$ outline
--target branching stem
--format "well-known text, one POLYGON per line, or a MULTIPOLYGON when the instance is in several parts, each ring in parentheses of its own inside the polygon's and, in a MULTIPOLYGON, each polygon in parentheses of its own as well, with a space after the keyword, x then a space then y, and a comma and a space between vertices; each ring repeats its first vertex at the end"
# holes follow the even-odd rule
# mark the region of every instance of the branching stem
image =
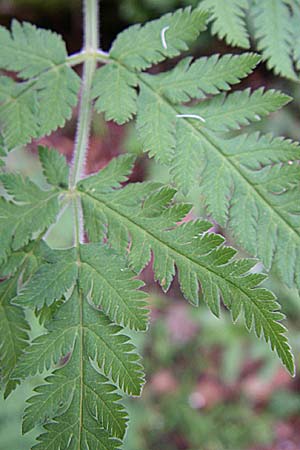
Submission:
MULTIPOLYGON (((69 186, 72 191, 83 174, 90 132, 92 116, 92 108, 91 91, 93 78, 97 63, 95 58, 85 58, 83 66, 83 74, 78 122, 75 144, 73 165, 70 176, 70 181, 69 186)), ((83 52, 86 53, 96 54, 99 46, 99 17, 98 0, 84 0, 84 45, 83 52)))

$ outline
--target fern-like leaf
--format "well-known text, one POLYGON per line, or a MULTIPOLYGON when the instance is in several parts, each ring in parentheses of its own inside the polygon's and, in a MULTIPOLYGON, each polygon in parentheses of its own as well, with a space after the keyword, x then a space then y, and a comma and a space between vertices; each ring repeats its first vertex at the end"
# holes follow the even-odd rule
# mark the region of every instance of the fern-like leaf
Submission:
POLYGON ((248 0, 228 0, 224 1, 216 0, 205 0, 200 3, 201 7, 211 10, 211 19, 213 22, 212 29, 212 33, 218 35, 221 39, 225 38, 227 44, 237 46, 248 49, 250 47, 249 36, 245 21, 246 13, 249 7, 249 3, 248 0))
POLYGON ((0 199, 0 231, 1 235, 0 242, 1 246, 0 251, 0 261, 3 261, 12 250, 18 250, 29 242, 36 233, 40 233, 44 231, 54 222, 59 211, 59 201, 58 203, 59 192, 54 189, 47 191, 43 191, 36 185, 28 179, 18 175, 12 174, 0 174, 0 180, 7 192, 12 197, 10 201, 3 198, 0 199))
POLYGON ((93 93, 93 97, 97 99, 95 105, 97 112, 105 112, 105 116, 106 120, 115 120, 118 124, 122 124, 131 119, 136 112, 136 107, 137 93, 135 89, 137 85, 137 79, 135 74, 126 70, 126 69, 113 63, 99 69, 96 74, 94 80, 93 93))
MULTIPOLYGON (((68 360, 62 369, 58 369, 46 380, 47 384, 37 387, 36 394, 29 401, 24 420, 24 431, 28 431, 36 424, 35 420, 44 425, 46 433, 41 435, 36 448, 60 448, 67 442, 78 445, 82 442, 87 442, 96 449, 111 449, 118 448, 120 443, 118 439, 123 437, 126 429, 127 415, 119 402, 121 396, 116 393, 116 387, 131 395, 139 395, 143 384, 143 374, 139 359, 129 337, 123 334, 121 327, 112 323, 99 308, 103 308, 108 314, 112 314, 118 322, 128 323, 134 328, 144 328, 146 311, 139 309, 145 306, 144 299, 145 295, 139 289, 143 283, 131 279, 133 274, 126 270, 112 250, 99 245, 87 244, 80 247, 78 254, 70 254, 66 257, 80 263, 77 283, 70 298, 58 308, 52 321, 47 323, 48 333, 36 338, 24 354, 13 374, 14 380, 41 372, 52 367, 64 357, 68 360), (115 295, 120 303, 121 311, 117 310, 115 295), (90 277, 96 270, 97 274, 93 280, 90 277), (137 322, 134 317, 140 313, 137 322), (123 284, 124 291, 120 289, 123 284)), ((66 256, 60 251, 50 252, 48 264, 55 266, 66 256)), ((26 298, 35 297, 38 276, 36 282, 28 284, 26 288, 26 298)), ((57 276, 56 283, 63 295, 67 294, 68 286, 57 276)), ((40 297, 45 297, 49 289, 40 277, 40 297)))
POLYGON ((38 125, 35 117, 37 109, 36 98, 32 94, 32 82, 18 83, 7 77, 1 76, 0 79, 0 128, 6 148, 10 150, 20 145, 28 143, 33 138, 37 136, 38 125))
POLYGON ((66 188, 68 186, 69 174, 69 168, 64 157, 54 150, 49 148, 39 146, 39 158, 43 169, 43 173, 48 183, 54 186, 62 188, 66 188))
POLYGON ((208 18, 208 12, 200 9, 191 10, 191 6, 186 8, 178 10, 172 14, 166 14, 157 20, 149 22, 143 26, 139 25, 135 25, 127 29, 119 34, 112 47, 110 53, 111 58, 119 61, 127 67, 138 70, 144 70, 152 65, 162 61, 167 58, 171 58, 177 56, 182 52, 188 50, 190 44, 194 42, 198 36, 206 27, 206 22, 208 18))
POLYGON ((6 147, 10 150, 19 145, 27 144, 33 138, 43 136, 64 125, 66 120, 71 118, 72 108, 76 105, 80 82, 77 75, 67 64, 67 54, 64 42, 59 35, 49 31, 40 29, 26 22, 22 24, 13 20, 11 33, 3 27, 0 27, 0 68, 16 72, 21 79, 26 80, 19 83, 5 77, 0 77, 0 128, 6 147))
POLYGON ((163 163, 169 163, 173 156, 176 145, 175 128, 178 112, 164 100, 165 96, 170 102, 179 103, 187 101, 194 96, 202 98, 204 93, 215 94, 223 90, 228 90, 231 84, 237 83, 243 77, 250 73, 259 61, 259 57, 253 53, 239 56, 226 55, 221 57, 215 56, 208 58, 201 58, 191 65, 189 58, 180 62, 176 68, 169 72, 155 76, 144 74, 139 77, 140 83, 140 94, 138 98, 137 129, 144 150, 149 151, 150 156, 154 156, 163 163))
POLYGON ((274 70, 275 73, 293 79, 297 78, 293 68, 292 58, 293 36, 290 25, 291 19, 289 9, 285 2, 281 0, 268 0, 262 1, 255 0, 253 8, 253 12, 255 21, 255 36, 258 42, 258 50, 262 51, 262 55, 267 62, 267 67, 274 70))
POLYGON ((0 284, 0 342, 1 384, 4 390, 4 397, 8 396, 17 385, 17 380, 12 379, 11 375, 24 351, 29 345, 29 334, 30 327, 25 316, 23 309, 18 306, 12 304, 12 300, 17 294, 18 286, 21 280, 26 281, 35 271, 40 263, 40 244, 37 240, 19 251, 11 254, 5 263, 0 268, 0 277, 3 281, 0 284))
POLYGON ((281 108, 291 101, 291 97, 279 91, 271 90, 266 90, 260 88, 254 91, 247 89, 243 91, 236 91, 227 95, 223 94, 218 95, 199 103, 193 107, 189 106, 188 108, 182 107, 181 114, 191 114, 200 115, 205 121, 205 126, 211 130, 219 132, 224 132, 232 130, 239 130, 242 126, 246 126, 253 122, 257 122, 272 112, 274 112, 281 108))
POLYGON ((155 76, 144 76, 144 80, 150 84, 155 90, 155 91, 169 99, 173 103, 181 103, 186 102, 193 98, 202 98, 207 94, 216 94, 220 92, 229 90, 230 86, 240 82, 240 80, 250 74, 261 59, 258 55, 251 53, 245 53, 241 55, 224 55, 222 56, 216 55, 200 58, 193 62, 191 58, 185 58, 171 71, 162 73, 155 76))
MULTIPOLYGON (((197 91, 201 85, 201 79, 206 77, 204 70, 198 71, 199 80, 194 73, 194 86, 178 76, 187 65, 184 60, 172 71, 158 76, 142 74, 138 75, 140 94, 138 99, 137 126, 144 149, 161 161, 171 166, 171 173, 178 187, 186 194, 197 181, 200 185, 208 212, 219 223, 224 226, 229 225, 240 244, 252 254, 261 258, 266 268, 270 267, 277 257, 286 257, 282 247, 283 235, 289 236, 289 248, 292 248, 290 261, 279 270, 282 278, 288 285, 299 284, 298 270, 299 258, 294 242, 298 240, 298 204, 296 200, 298 179, 297 172, 292 166, 299 158, 298 146, 288 141, 273 140, 268 137, 230 140, 214 133, 210 130, 222 131, 248 124, 249 120, 258 120, 259 116, 275 110, 288 101, 288 97, 278 93, 259 90, 250 95, 248 90, 230 95, 225 101, 223 96, 201 102, 195 106, 181 106, 180 102, 188 100, 193 96, 199 98, 197 91), (287 166, 281 172, 287 174, 280 184, 286 195, 278 195, 278 185, 274 188, 274 174, 278 172, 273 163, 287 166), (239 109, 226 119, 226 106, 233 110, 232 103, 241 98, 241 116, 237 117, 239 109), (174 89, 169 89, 169 84, 164 82, 165 77, 174 77, 174 89), (224 120, 218 118, 221 102, 224 102, 224 120), (265 173, 272 174, 272 183, 265 184, 265 173), (215 124, 205 113, 207 106, 210 115, 216 114, 215 124), (265 109, 261 106, 262 98, 266 98, 265 109), (243 214, 243 209, 247 208, 248 214, 243 214), (286 230, 279 233, 279 229, 286 230)), ((226 79, 226 63, 232 59, 226 55, 220 59, 220 67, 216 76, 207 65, 208 73, 212 72, 212 77, 207 78, 207 88, 203 82, 203 93, 216 94, 222 89, 228 89, 228 82, 234 82, 251 71, 251 67, 257 63, 257 56, 251 55, 235 56, 242 63, 239 75, 233 73, 226 79)), ((122 246, 126 248, 126 235, 120 226, 116 231, 122 238, 122 246)), ((212 67, 219 60, 212 58, 212 67)), ((190 61, 188 67, 197 67, 197 61, 190 66, 190 61)), ((84 207, 92 210, 92 206, 87 203, 84 207)), ((100 213, 96 212, 97 218, 101 221, 100 213)))
POLYGON ((283 317, 278 311, 279 307, 271 293, 256 286, 265 278, 261 275, 246 275, 252 264, 244 271, 239 262, 232 260, 236 250, 222 246, 223 238, 217 235, 204 233, 211 227, 210 223, 198 221, 179 226, 175 225, 189 212, 189 205, 168 206, 176 191, 169 188, 157 189, 157 185, 149 184, 132 186, 122 189, 118 189, 106 194, 97 191, 97 175, 80 183, 84 212, 84 218, 87 224, 91 219, 89 212, 93 210, 102 212, 98 217, 100 227, 104 226, 101 220, 108 224, 108 240, 111 245, 115 244, 114 234, 117 232, 131 242, 129 260, 135 271, 140 272, 149 261, 152 249, 154 257, 154 272, 163 289, 167 291, 175 274, 175 265, 177 268, 182 292, 189 301, 197 306, 199 299, 199 285, 201 285, 203 297, 214 314, 219 315, 220 297, 236 319, 243 309, 248 330, 254 327, 258 336, 264 335, 265 338, 277 352, 284 364, 293 372, 293 361, 288 343, 283 333, 284 327, 276 321, 283 317), (96 182, 92 189, 92 178, 96 182))

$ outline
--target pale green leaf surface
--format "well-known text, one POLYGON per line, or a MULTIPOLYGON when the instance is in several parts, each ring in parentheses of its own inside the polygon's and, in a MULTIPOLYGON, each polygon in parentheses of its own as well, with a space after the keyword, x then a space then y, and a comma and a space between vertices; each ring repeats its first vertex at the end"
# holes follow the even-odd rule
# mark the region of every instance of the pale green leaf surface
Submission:
POLYGON ((38 387, 25 412, 24 431, 31 429, 36 423, 45 424, 46 433, 41 435, 37 448, 44 448, 43 445, 58 446, 58 449, 65 442, 81 443, 91 434, 95 435, 92 449, 113 448, 120 443, 113 437, 122 438, 126 430, 127 415, 119 401, 121 397, 116 391, 116 386, 112 385, 109 380, 117 384, 120 389, 129 394, 138 395, 143 383, 142 367, 129 337, 121 333, 122 328, 114 324, 98 309, 90 304, 88 300, 75 288, 71 297, 56 311, 54 320, 47 324, 48 333, 35 339, 22 358, 14 375, 17 379, 48 369, 61 358, 65 358, 64 368, 55 370, 54 374, 46 379, 47 384, 38 387), (65 422, 69 424, 66 429, 65 422))
POLYGON ((105 112, 105 120, 113 120, 119 124, 123 124, 133 118, 136 112, 137 92, 135 88, 137 85, 137 78, 135 74, 127 70, 123 67, 114 63, 111 63, 97 70, 96 75, 95 73, 92 95, 96 100, 95 107, 98 112, 105 112))
POLYGON ((64 42, 60 36, 53 32, 46 30, 40 29, 26 22, 22 24, 15 20, 12 23, 11 32, 0 26, 0 68, 12 71, 19 72, 20 77, 27 79, 35 77, 49 68, 63 64, 66 60, 67 54, 64 42))
POLYGON ((253 53, 245 53, 241 55, 235 55, 227 54, 222 56, 218 55, 214 55, 209 57, 203 57, 198 59, 193 62, 191 58, 186 58, 180 61, 178 65, 170 71, 161 73, 154 76, 143 76, 143 80, 151 86, 160 95, 164 96, 174 103, 181 103, 189 101, 192 98, 202 98, 207 94, 216 94, 220 92, 229 90, 231 85, 239 83, 241 79, 249 75, 260 61, 260 56, 253 53))
POLYGON ((56 219, 57 214, 59 210, 58 198, 58 194, 55 190, 47 191, 40 190, 35 184, 20 176, 12 174, 1 174, 0 179, 9 194, 13 196, 12 200, 8 201, 3 198, 0 199, 0 260, 5 259, 8 254, 13 250, 18 250, 29 242, 35 233, 45 231, 56 219))
POLYGON ((3 137, 4 143, 8 150, 29 143, 31 139, 37 136, 38 124, 36 119, 37 107, 36 97, 33 95, 32 90, 33 82, 17 83, 8 77, 0 76, 0 129, 3 137))
POLYGON ((80 286, 85 296, 89 296, 92 302, 97 306, 101 305, 102 309, 111 320, 119 324, 138 330, 146 330, 148 321, 148 313, 146 299, 147 295, 138 289, 144 285, 141 281, 131 279, 135 275, 130 270, 124 269, 126 263, 116 254, 114 255, 112 251, 105 247, 100 247, 96 244, 81 247, 81 258, 82 264, 80 270, 80 286))
POLYGON ((76 263, 76 252, 72 249, 59 252, 59 258, 57 262, 45 264, 37 271, 27 284, 23 287, 14 300, 14 303, 24 306, 40 309, 45 305, 49 306, 57 300, 58 300, 70 289, 74 286, 78 273, 78 267, 76 263))
POLYGON ((253 6, 253 11, 255 27, 255 36, 258 42, 257 44, 258 50, 262 52, 263 57, 267 62, 267 67, 274 70, 275 74, 281 75, 291 79, 297 79, 293 66, 292 58, 293 40, 293 36, 291 24, 291 16, 288 6, 281 0, 255 0, 253 6))
POLYGON ((243 91, 236 91, 227 95, 223 94, 217 95, 210 99, 200 102, 196 105, 182 108, 181 113, 186 114, 193 114, 200 115, 205 121, 205 127, 215 131, 222 132, 232 130, 238 130, 243 126, 247 126, 252 122, 256 122, 271 113, 276 111, 292 100, 289 96, 282 93, 280 91, 270 90, 265 91, 262 87, 254 91, 247 89, 243 91))
POLYGON ((69 176, 69 168, 67 163, 65 157, 53 149, 48 148, 40 146, 38 150, 39 152, 39 157, 42 167, 44 175, 50 185, 66 188, 68 186, 69 176))
MULTIPOLYGON (((222 246, 223 237, 213 234, 202 234, 212 225, 198 221, 176 226, 179 221, 188 213, 189 208, 177 205, 169 206, 171 196, 166 195, 165 188, 161 191, 165 202, 163 211, 159 217, 151 208, 147 210, 146 198, 140 205, 132 204, 130 199, 132 192, 131 186, 105 195, 89 188, 85 191, 84 180, 81 184, 82 195, 85 200, 93 204, 93 208, 101 210, 109 229, 114 223, 117 218, 128 232, 131 249, 129 257, 132 266, 137 272, 141 271, 147 262, 141 255, 140 248, 143 247, 143 254, 149 255, 151 249, 154 256, 154 269, 155 277, 166 291, 169 287, 175 273, 174 269, 176 264, 183 293, 192 304, 198 305, 198 293, 200 284, 204 299, 214 314, 219 315, 220 298, 230 310, 235 311, 235 319, 243 309, 245 316, 246 325, 250 330, 253 326, 258 336, 263 335, 272 348, 276 350, 283 363, 293 372, 293 361, 286 338, 283 334, 285 328, 277 321, 283 316, 278 313, 279 306, 270 292, 257 287, 257 279, 244 273, 236 272, 235 263, 232 259, 235 253, 234 249, 222 246)), ((89 222, 89 217, 85 216, 85 221, 89 222)), ((109 240, 110 244, 114 246, 114 241, 109 240)))
POLYGON ((213 21, 212 29, 212 33, 218 35, 220 39, 225 38, 227 44, 248 49, 250 47, 249 36, 246 25, 245 17, 249 4, 248 0, 227 0, 223 1, 217 0, 205 0, 200 3, 201 8, 209 9, 211 13, 210 21, 213 21))
POLYGON ((110 53, 111 58, 119 61, 126 66, 132 69, 143 70, 167 58, 172 58, 187 50, 192 43, 196 40, 201 31, 205 29, 208 16, 208 12, 201 10, 193 10, 189 7, 177 10, 175 13, 166 14, 157 20, 149 22, 144 25, 135 25, 127 29, 119 34, 112 47, 110 53), (165 41, 163 40, 164 35, 165 41))
POLYGON ((163 163, 168 163, 171 159, 174 152, 175 142, 175 126, 176 116, 171 108, 147 86, 142 85, 138 99, 138 109, 136 127, 144 151, 148 151, 151 158, 154 156, 163 163))
POLYGON ((47 30, 39 29, 28 23, 21 24, 13 20, 11 32, 0 26, 0 67, 8 70, 17 72, 19 77, 29 81, 18 83, 6 77, 0 77, 0 129, 4 139, 5 145, 9 151, 18 146, 27 144, 34 138, 43 136, 63 126, 67 120, 71 118, 72 110, 76 105, 80 84, 80 78, 71 68, 66 65, 67 59, 67 54, 64 42, 60 36, 47 30))

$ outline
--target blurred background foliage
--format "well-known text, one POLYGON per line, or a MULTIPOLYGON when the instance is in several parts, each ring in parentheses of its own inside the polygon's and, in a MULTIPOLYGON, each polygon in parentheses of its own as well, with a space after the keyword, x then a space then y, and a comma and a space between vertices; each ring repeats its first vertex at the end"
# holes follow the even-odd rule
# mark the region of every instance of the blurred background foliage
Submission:
MULTIPOLYGON (((221 320, 214 318, 203 305, 197 309, 189 306, 182 298, 175 280, 168 295, 163 296, 154 282, 150 266, 141 274, 149 287, 151 303, 151 327, 148 333, 134 336, 143 356, 148 380, 141 399, 128 400, 128 406, 131 419, 124 450, 300 450, 300 378, 291 379, 265 344, 246 332, 240 324, 234 325, 224 310, 221 320)), ((77 0, 0 0, 0 24, 8 26, 13 16, 62 33, 70 52, 79 51, 82 42, 81 21, 81 2, 77 0)), ((137 155, 137 162, 131 182, 153 179, 168 182, 168 171, 142 155, 133 124, 122 127, 104 121, 102 116, 95 114, 87 167, 87 173, 96 172, 113 157, 127 151, 137 155)), ((108 49, 116 34, 132 23, 148 20, 187 4, 196 4, 198 0, 101 0, 101 22, 102 48, 108 49)), ((261 64, 256 72, 236 88, 241 89, 249 86, 254 89, 260 87, 280 89, 294 97, 294 101, 287 107, 251 128, 300 140, 300 85, 275 77, 261 64)), ((17 389, 7 401, 0 399, 0 450, 30 450, 38 430, 24 436, 21 435, 21 420, 26 398, 41 379, 33 378, 17 389)), ((71 161, 77 111, 65 129, 10 154, 7 160, 8 170, 19 170, 42 186, 44 181, 36 154, 37 144, 55 147, 71 161)), ((296 291, 288 290, 279 283, 275 274, 271 274, 268 285, 277 295, 287 316, 287 325, 299 368, 300 340, 300 300, 296 291)), ((68 209, 46 237, 51 246, 66 247, 72 243, 71 212, 68 209)), ((202 35, 193 51, 194 56, 238 51, 213 38, 207 32, 202 35)), ((199 193, 196 188, 188 199, 195 204, 194 214, 205 216, 199 193)), ((37 321, 31 317, 33 336, 42 331, 37 321)), ((165 70, 171 66, 169 62, 159 65, 155 70, 165 70)), ((231 238, 216 226, 216 230, 224 234, 230 244, 231 238)))

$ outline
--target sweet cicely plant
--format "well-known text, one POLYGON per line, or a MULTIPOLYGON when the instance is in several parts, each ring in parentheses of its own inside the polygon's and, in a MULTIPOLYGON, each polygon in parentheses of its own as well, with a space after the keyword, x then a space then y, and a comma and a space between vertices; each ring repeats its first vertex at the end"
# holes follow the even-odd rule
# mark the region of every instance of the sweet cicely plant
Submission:
POLYGON ((147 294, 137 276, 153 257, 153 273, 163 290, 167 291, 176 273, 184 297, 197 307, 200 294, 214 315, 219 315, 221 302, 230 311, 234 321, 243 314, 247 328, 266 340, 290 373, 294 374, 294 360, 286 337, 279 305, 271 292, 260 286, 266 276, 252 271, 257 259, 238 259, 234 248, 224 245, 224 237, 210 232, 211 223, 200 219, 182 222, 193 206, 176 202, 176 191, 187 194, 193 185, 199 183, 208 215, 233 234, 236 240, 249 254, 261 258, 266 270, 275 265, 283 282, 300 287, 300 238, 298 144, 268 135, 240 134, 234 138, 228 132, 257 120, 287 103, 290 97, 273 90, 239 91, 224 93, 254 70, 261 57, 252 53, 206 57, 194 60, 190 57, 181 58, 172 70, 155 75, 146 72, 152 65, 184 53, 206 27, 210 12, 201 7, 181 9, 142 26, 136 25, 127 29, 116 38, 108 54, 99 49, 99 18, 97 0, 84 0, 84 46, 80 53, 68 56, 65 45, 60 36, 27 23, 13 22, 10 30, 0 27, 0 118, 2 171, 0 178, 3 189, 0 205, 1 246, 0 323, 1 378, 4 396, 8 396, 21 381, 38 373, 45 374, 45 381, 28 401, 24 415, 23 432, 41 424, 44 429, 33 449, 40 450, 111 450, 121 447, 128 419, 120 394, 139 396, 145 380, 140 358, 125 328, 144 332, 148 325, 147 294), (116 158, 97 174, 85 176, 84 167, 94 109, 105 114, 105 118, 121 124, 135 118, 142 149, 170 169, 170 184, 166 186, 152 182, 125 184, 134 166, 134 157, 126 154, 116 158), (50 133, 69 120, 79 97, 79 110, 73 162, 70 169, 63 156, 53 149, 39 147, 39 156, 48 188, 43 190, 27 178, 5 170, 6 153, 50 133), (74 246, 66 249, 50 248, 45 237, 50 226, 57 221, 63 208, 71 203, 74 213, 74 246), (30 327, 26 320, 28 310, 32 310, 44 323, 45 333, 30 341, 30 327), (82 64, 82 80, 72 69, 82 64), (13 79, 6 71, 17 73, 13 79))

